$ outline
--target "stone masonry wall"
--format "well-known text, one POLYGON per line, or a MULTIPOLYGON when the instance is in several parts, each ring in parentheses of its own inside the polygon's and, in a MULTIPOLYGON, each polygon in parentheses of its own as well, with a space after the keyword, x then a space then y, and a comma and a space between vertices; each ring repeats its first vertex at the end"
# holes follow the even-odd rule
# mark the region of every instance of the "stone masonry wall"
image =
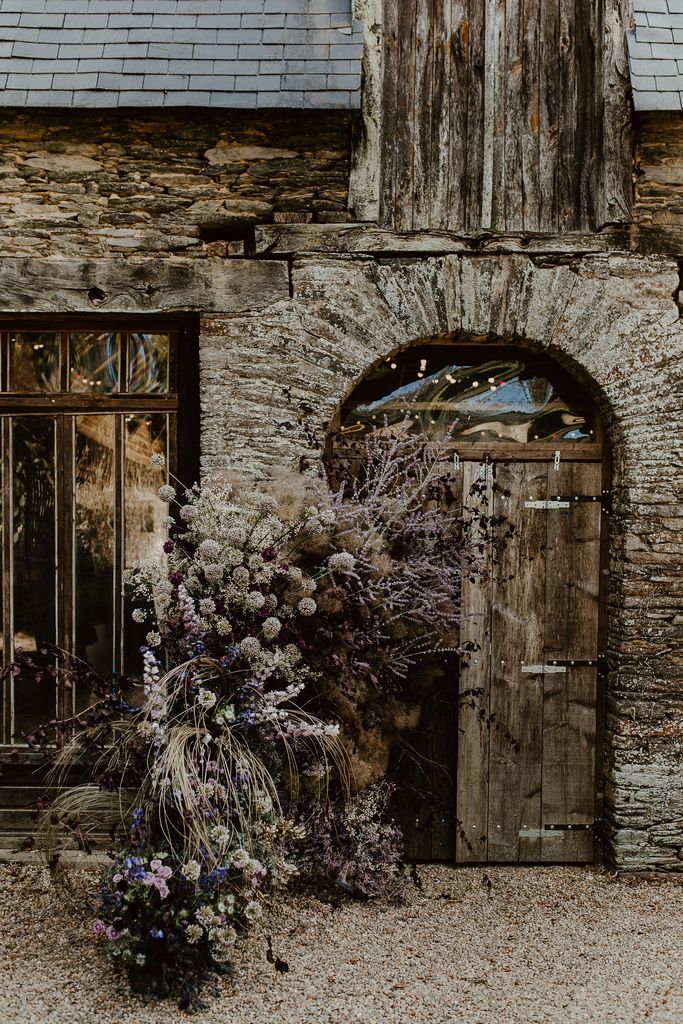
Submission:
POLYGON ((269 221, 280 211, 306 212, 317 219, 345 219, 349 175, 350 113, 323 111, 191 111, 181 116, 171 111, 0 111, 0 256, 93 256, 150 254, 204 256, 240 252, 239 239, 228 246, 226 239, 240 235, 240 224, 269 221))
POLYGON ((416 340, 446 334, 485 342, 492 338, 529 345, 554 356, 582 379, 601 407, 614 452, 614 514, 611 531, 608 658, 610 666, 607 732, 606 799, 609 857, 623 870, 683 870, 683 539, 683 332, 673 294, 679 278, 676 265, 668 260, 615 254, 570 260, 516 256, 444 257, 409 260, 311 256, 295 259, 292 275, 293 295, 253 314, 204 317, 201 334, 202 454, 206 472, 241 471, 265 478, 280 468, 317 472, 328 426, 339 404, 377 359, 416 340))

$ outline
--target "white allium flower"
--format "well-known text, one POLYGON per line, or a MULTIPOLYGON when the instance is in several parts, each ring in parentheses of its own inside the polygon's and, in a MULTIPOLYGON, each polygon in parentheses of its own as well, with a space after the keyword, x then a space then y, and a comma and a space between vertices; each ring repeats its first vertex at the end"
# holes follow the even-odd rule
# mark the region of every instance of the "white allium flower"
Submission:
POLYGON ((247 596, 246 601, 247 607, 255 611, 260 610, 265 603, 265 597, 260 591, 251 591, 247 596))
POLYGON ((223 578, 224 568, 222 564, 218 563, 209 563, 204 566, 204 574, 207 581, 212 584, 221 582, 223 578))
POLYGON ((327 526, 333 525, 336 521, 336 514, 330 509, 324 510, 319 513, 319 518, 322 523, 327 526))
POLYGON ((278 605, 278 600, 275 594, 270 593, 266 595, 264 608, 269 611, 273 611, 278 605))
POLYGON ((207 905, 203 905, 196 911, 195 916, 198 923, 205 927, 207 927, 212 923, 214 916, 213 909, 207 905))
POLYGON ((144 610, 139 608, 135 608, 132 612, 132 618, 134 622, 139 623, 143 623, 146 617, 146 614, 144 610))
POLYGON ((158 493, 160 499, 165 502, 169 502, 175 500, 176 496, 175 488, 168 484, 160 486, 158 493))
POLYGON ((306 597, 300 600, 297 605, 300 615, 307 617, 312 616, 315 612, 317 608, 316 602, 311 598, 306 597))
POLYGON ((186 928, 186 934, 188 943, 193 945, 203 936, 203 929, 200 925, 192 924, 186 928))
POLYGON ((231 865, 237 870, 242 870, 248 865, 251 859, 249 853, 243 848, 238 848, 233 854, 231 860, 231 865))
POLYGON ((247 636, 240 642, 240 650, 245 657, 249 658, 257 656, 262 650, 260 642, 257 637, 247 636))
POLYGON ((244 586, 248 585, 250 576, 247 568, 241 565, 232 570, 232 580, 239 586, 244 586))
POLYGON ((329 567, 334 571, 345 573, 353 571, 356 562, 355 557, 349 552, 343 551, 332 554, 329 558, 328 563, 329 567))
POLYGON ((162 453, 156 452, 151 456, 150 462, 154 466, 162 467, 166 465, 166 461, 165 457, 162 453))
POLYGON ((277 637, 281 629, 281 621, 276 617, 269 617, 264 622, 262 626, 262 632, 265 639, 271 641, 277 637))
POLYGON ((199 545, 197 549, 200 557, 208 561, 211 561, 216 559, 220 553, 221 547, 219 543, 212 539, 204 539, 199 545))
POLYGON ((298 647, 292 643, 285 646, 285 654, 288 661, 292 664, 297 664, 301 660, 302 656, 298 647))
POLYGON ((155 631, 151 631, 146 634, 146 642, 148 646, 152 647, 156 647, 160 646, 161 642, 161 637, 159 633, 155 631))
POLYGON ((210 834, 212 839, 218 843, 219 845, 224 847, 228 845, 232 836, 232 830, 225 826, 221 825, 216 825, 211 830, 210 834))
POLYGON ((201 868, 199 863, 195 860, 191 860, 186 862, 181 869, 181 874, 190 881, 196 882, 199 878, 201 873, 201 868))
POLYGON ((223 557, 226 563, 230 566, 239 566, 242 564, 244 556, 242 551, 234 547, 230 547, 225 550, 223 557))
POLYGON ((179 516, 186 521, 190 521, 197 517, 198 511, 193 504, 189 504, 180 508, 179 512, 179 516))
POLYGON ((229 543, 237 547, 241 547, 246 543, 247 537, 246 530, 241 527, 231 527, 227 532, 226 536, 229 543))
POLYGON ((305 593, 314 593, 317 589, 317 584, 314 580, 310 579, 306 579, 302 581, 301 588, 305 593))
POLYGON ((258 568, 264 564, 264 560, 260 552, 254 552, 249 556, 248 561, 249 566, 253 568, 258 568))
POLYGON ((291 566, 289 570, 288 575, 289 579, 293 582, 301 582, 303 575, 301 568, 297 566, 291 566))
POLYGON ((214 600, 210 598, 200 599, 198 607, 201 614, 207 616, 213 614, 216 610, 216 605, 214 600))
POLYGON ((236 714, 234 706, 232 704, 228 704, 219 710, 215 716, 216 723, 221 726, 225 726, 233 723, 236 719, 236 714))
POLYGON ((262 905, 257 901, 251 901, 244 907, 244 914, 248 921, 253 922, 257 920, 262 915, 262 905))
POLYGON ((173 516, 170 515, 163 517, 162 522, 165 528, 169 529, 174 526, 175 520, 173 516))
POLYGON ((214 691, 202 688, 200 688, 197 697, 197 703, 203 708, 209 709, 216 704, 217 697, 214 691))
POLYGON ((232 631, 232 625, 228 620, 224 618, 217 619, 216 627, 219 635, 224 636, 229 635, 232 631))

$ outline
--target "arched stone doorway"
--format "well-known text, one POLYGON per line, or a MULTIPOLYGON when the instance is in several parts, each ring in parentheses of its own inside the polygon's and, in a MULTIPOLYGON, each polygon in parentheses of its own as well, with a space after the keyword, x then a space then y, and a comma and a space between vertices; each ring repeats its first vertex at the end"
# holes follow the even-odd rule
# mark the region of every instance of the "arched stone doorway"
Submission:
POLYGON ((421 339, 443 336, 492 339, 549 354, 576 376, 598 404, 613 452, 613 506, 609 556, 608 705, 605 734, 605 851, 608 862, 624 870, 680 870, 683 848, 683 763, 677 753, 676 729, 682 714, 683 621, 680 592, 683 560, 678 534, 683 516, 683 443, 680 424, 683 395, 683 331, 674 295, 679 285, 678 266, 670 259, 613 253, 556 259, 513 253, 498 255, 483 252, 435 257, 294 255, 291 263, 291 297, 245 314, 202 318, 200 353, 202 388, 202 466, 204 473, 243 473, 261 480, 285 471, 319 474, 329 428, 341 404, 378 360, 421 339))
POLYGON ((399 813, 411 858, 470 862, 590 862, 601 859, 603 774, 599 756, 603 729, 607 582, 603 570, 611 494, 603 428, 597 407, 577 381, 553 360, 524 348, 492 342, 474 345, 443 337, 391 353, 374 365, 343 403, 332 433, 327 462, 331 477, 338 479, 359 462, 368 432, 379 438, 407 432, 428 442, 437 438, 449 478, 449 501, 504 521, 507 540, 501 552, 490 540, 484 546, 484 576, 462 582, 462 614, 451 641, 473 651, 465 656, 438 655, 418 667, 411 682, 420 720, 397 744, 392 758, 399 795, 399 813))

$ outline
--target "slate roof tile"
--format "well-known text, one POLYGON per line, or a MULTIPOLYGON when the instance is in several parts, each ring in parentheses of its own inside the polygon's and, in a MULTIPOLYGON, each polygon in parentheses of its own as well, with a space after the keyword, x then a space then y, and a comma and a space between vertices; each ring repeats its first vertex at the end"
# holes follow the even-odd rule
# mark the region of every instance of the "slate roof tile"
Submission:
POLYGON ((683 110, 683 9, 683 0, 634 0, 634 30, 626 32, 634 106, 637 111, 683 110))
MULTIPOLYGON (((134 0, 26 0, 0 0, 0 106, 71 106, 80 107, 191 106, 252 108, 273 106, 354 108, 360 105, 360 66, 363 36, 361 24, 352 18, 352 0, 134 0)), ((662 14, 661 0, 640 0, 652 14, 662 14)), ((647 73, 652 77, 678 73, 677 67, 647 73)), ((644 26, 654 33, 667 26, 644 26)))

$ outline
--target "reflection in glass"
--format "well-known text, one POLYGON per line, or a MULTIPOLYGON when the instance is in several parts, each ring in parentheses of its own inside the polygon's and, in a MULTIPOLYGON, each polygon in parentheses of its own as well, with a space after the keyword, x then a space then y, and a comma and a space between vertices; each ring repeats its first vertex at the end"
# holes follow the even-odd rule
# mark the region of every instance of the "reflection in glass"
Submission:
MULTIPOLYGON (((96 674, 106 677, 113 671, 113 603, 114 527, 114 468, 115 416, 85 415, 76 418, 75 448, 75 565, 76 575, 75 598, 75 655, 88 663, 96 674)), ((81 710, 90 703, 90 693, 77 693, 77 710, 81 710)))
POLYGON ((346 437, 360 435, 374 428, 380 432, 394 433, 401 424, 406 423, 412 432, 430 436, 447 435, 465 441, 498 441, 524 443, 592 440, 593 426, 588 410, 575 408, 562 396, 551 382, 516 360, 492 360, 477 366, 447 365, 429 374, 423 358, 414 373, 407 373, 395 362, 383 366, 376 376, 380 397, 346 406, 341 430, 346 437))
POLYGON ((120 348, 120 335, 111 333, 80 332, 69 334, 70 356, 69 385, 71 392, 109 393, 118 391, 120 348))
POLYGON ((22 332, 10 336, 10 371, 9 390, 15 392, 23 392, 60 391, 60 339, 57 333, 22 332))
POLYGON ((14 531, 13 554, 14 638, 15 655, 22 652, 17 660, 23 663, 22 671, 14 679, 15 734, 30 730, 54 717, 56 709, 56 692, 54 680, 48 671, 39 672, 33 667, 38 662, 47 670, 52 663, 40 654, 41 643, 55 644, 55 597, 56 575, 55 524, 55 421, 48 417, 14 417, 13 424, 13 499, 14 531))
MULTIPOLYGON (((124 477, 125 511, 124 566, 128 567, 136 563, 155 560, 161 557, 163 544, 168 535, 165 519, 168 514, 168 506, 158 498, 158 490, 167 480, 166 468, 151 465, 151 457, 155 452, 168 456, 168 417, 162 414, 126 415, 124 425, 124 477)), ((149 626, 136 628, 130 617, 131 607, 126 607, 124 618, 124 673, 138 672, 140 665, 139 647, 149 626)))
POLYGON ((128 343, 128 392, 157 393, 169 391, 168 373, 169 367, 169 336, 161 334, 130 333, 128 343))

